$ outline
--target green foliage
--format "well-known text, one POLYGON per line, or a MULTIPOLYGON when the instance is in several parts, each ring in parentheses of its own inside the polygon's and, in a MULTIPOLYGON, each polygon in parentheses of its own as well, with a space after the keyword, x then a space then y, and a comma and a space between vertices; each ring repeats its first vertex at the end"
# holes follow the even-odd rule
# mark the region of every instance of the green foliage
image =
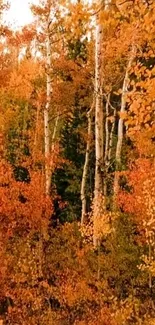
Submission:
POLYGON ((73 39, 68 42, 68 57, 73 60, 76 60, 80 59, 84 62, 86 62, 87 58, 87 38, 83 41, 82 41, 79 39, 74 39, 73 41, 73 39))
POLYGON ((84 156, 85 144, 84 144, 80 133, 80 129, 85 126, 85 116, 81 115, 79 108, 75 109, 73 118, 69 118, 64 124, 61 131, 60 138, 61 138, 60 142, 62 149, 63 154, 63 158, 67 161, 64 165, 63 169, 57 169, 54 174, 53 180, 56 185, 57 193, 61 198, 63 202, 66 202, 66 206, 61 213, 60 220, 63 221, 75 220, 80 218, 81 209, 80 192, 81 181, 84 161, 84 156))
POLYGON ((134 294, 134 289, 138 282, 138 277, 140 274, 140 270, 137 268, 140 263, 141 251, 140 247, 136 244, 137 230, 136 225, 131 218, 127 215, 122 215, 115 221, 115 228, 114 233, 112 232, 103 243, 101 247, 101 253, 103 249, 103 265, 102 274, 107 280, 110 286, 114 291, 116 295, 121 299, 123 299, 131 294, 135 295, 134 294))

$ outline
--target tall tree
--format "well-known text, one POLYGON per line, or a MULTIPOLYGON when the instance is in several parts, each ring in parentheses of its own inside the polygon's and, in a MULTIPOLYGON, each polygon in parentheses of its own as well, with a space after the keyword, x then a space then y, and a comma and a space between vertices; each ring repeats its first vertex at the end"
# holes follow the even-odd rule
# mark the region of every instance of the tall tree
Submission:
POLYGON ((116 169, 114 179, 114 185, 113 189, 114 193, 114 208, 116 208, 116 203, 119 187, 119 172, 118 174, 121 165, 121 161, 122 149, 124 134, 124 115, 126 111, 127 100, 127 96, 128 90, 130 83, 130 70, 134 59, 136 55, 136 48, 135 44, 132 44, 131 46, 131 50, 129 54, 129 57, 126 70, 122 88, 121 105, 119 114, 118 129, 117 139, 116 152, 116 159, 115 157, 116 163, 116 169))
POLYGON ((81 200, 82 204, 81 217, 81 225, 82 225, 86 222, 87 218, 87 192, 86 194, 87 188, 87 180, 89 169, 89 163, 91 150, 92 134, 92 116, 94 108, 94 99, 92 105, 92 106, 88 112, 87 115, 88 124, 87 135, 86 145, 85 160, 83 170, 81 186, 81 200))
MULTIPOLYGON (((57 31, 58 25, 58 20, 57 22, 58 14, 58 5, 55 0, 48 0, 39 2, 41 3, 37 6, 33 5, 32 10, 35 15, 39 16, 40 20, 40 25, 41 31, 40 36, 41 42, 46 44, 44 49, 45 62, 46 82, 46 102, 44 108, 44 142, 45 164, 45 191, 48 196, 50 194, 51 180, 51 173, 50 160, 51 148, 54 148, 51 144, 51 138, 54 142, 54 138, 56 133, 56 131, 54 127, 53 137, 50 131, 50 114, 52 103, 52 52, 53 32, 57 31), (42 36, 45 35, 45 37, 42 36)), ((57 128, 57 118, 56 123, 55 127, 57 128)))
MULTIPOLYGON (((100 14, 103 9, 103 2, 99 0, 97 4, 96 27, 96 31, 95 36, 96 40, 95 45, 95 87, 94 91, 95 95, 95 157, 96 161, 95 166, 95 177, 94 200, 94 234, 93 238, 94 246, 98 246, 98 233, 97 235, 98 224, 100 217, 100 213, 101 207, 103 203, 102 199, 103 193, 103 174, 104 152, 104 126, 103 119, 104 121, 103 104, 103 96, 102 81, 103 77, 102 70, 102 52, 103 30, 103 26, 100 19, 100 14)), ((105 2, 104 10, 108 10, 110 0, 105 2)))
POLYGON ((46 30, 45 29, 46 37, 46 104, 44 110, 44 127, 45 155, 45 191, 47 195, 50 193, 51 176, 49 163, 50 149, 50 138, 49 119, 49 112, 51 104, 52 81, 51 78, 51 38, 50 34, 51 16, 52 3, 50 3, 49 6, 47 15, 46 30))

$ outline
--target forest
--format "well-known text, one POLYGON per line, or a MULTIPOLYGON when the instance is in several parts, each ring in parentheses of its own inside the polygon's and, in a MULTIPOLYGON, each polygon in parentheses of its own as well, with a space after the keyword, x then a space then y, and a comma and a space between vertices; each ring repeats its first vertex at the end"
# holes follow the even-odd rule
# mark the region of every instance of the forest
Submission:
POLYGON ((1 0, 0 5, 0 249, 0 325, 155 325, 155 1, 151 0, 39 0, 37 4, 31 4, 31 10, 34 18, 32 23, 15 30, 4 23, 3 14, 9 9, 9 4, 1 0))

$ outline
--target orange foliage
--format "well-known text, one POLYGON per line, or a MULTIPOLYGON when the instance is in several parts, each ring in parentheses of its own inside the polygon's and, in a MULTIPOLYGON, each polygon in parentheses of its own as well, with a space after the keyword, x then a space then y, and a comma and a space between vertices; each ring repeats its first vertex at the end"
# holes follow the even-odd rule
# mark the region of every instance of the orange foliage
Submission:
POLYGON ((155 205, 155 168, 154 163, 146 159, 138 159, 133 166, 129 172, 127 173, 128 177, 128 184, 130 187, 130 193, 126 193, 125 191, 120 193, 119 200, 120 206, 126 211, 135 215, 140 229, 144 231, 146 235, 146 238, 148 238, 148 234, 155 231, 154 209, 155 205))
POLYGON ((13 236, 14 232, 29 233, 30 231, 34 232, 35 231, 40 230, 40 227, 47 228, 49 215, 51 214, 51 203, 50 199, 45 197, 44 192, 44 187, 43 176, 41 172, 30 171, 30 183, 26 183, 19 181, 15 181, 13 176, 12 169, 5 161, 1 161, 0 168, 0 209, 2 233, 6 236, 11 237, 13 236))

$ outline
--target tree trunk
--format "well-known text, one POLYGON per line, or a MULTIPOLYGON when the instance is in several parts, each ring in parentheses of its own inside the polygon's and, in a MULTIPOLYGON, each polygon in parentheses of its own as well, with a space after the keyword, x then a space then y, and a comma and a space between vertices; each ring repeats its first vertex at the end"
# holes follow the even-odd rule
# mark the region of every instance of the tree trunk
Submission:
POLYGON ((126 108, 126 101, 129 84, 130 81, 129 76, 129 71, 131 67, 133 60, 135 56, 135 48, 133 45, 132 48, 131 53, 126 70, 125 76, 122 89, 121 107, 120 110, 120 116, 118 124, 118 136, 116 150, 116 154, 115 158, 116 162, 116 166, 114 180, 114 185, 113 189, 114 195, 113 203, 114 209, 117 207, 117 203, 116 202, 119 189, 119 174, 118 172, 121 166, 121 158, 123 139, 124 135, 123 131, 124 127, 124 120, 122 114, 125 112, 126 108))
POLYGON ((33 150, 33 158, 34 162, 36 158, 37 146, 38 135, 39 129, 39 119, 40 105, 37 105, 36 110, 37 108, 36 115, 35 122, 36 120, 36 122, 34 134, 33 150))
POLYGON ((45 191, 46 195, 49 195, 50 191, 51 180, 50 169, 49 161, 50 151, 50 139, 49 120, 49 113, 51 102, 51 94, 52 90, 51 77, 51 51, 50 32, 49 28, 50 24, 50 16, 47 23, 47 29, 46 48, 46 105, 44 109, 44 131, 45 151, 45 191))
POLYGON ((106 111, 105 128, 105 146, 104 161, 105 171, 104 188, 104 195, 106 198, 107 192, 107 176, 109 163, 108 159, 109 147, 110 138, 109 127, 109 108, 110 94, 108 94, 108 97, 106 103, 106 111))
POLYGON ((83 225, 86 221, 87 210, 86 205, 87 202, 86 197, 86 193, 87 179, 89 168, 89 161, 91 148, 91 144, 92 126, 92 111, 94 108, 94 100, 92 106, 90 109, 87 114, 88 122, 88 123, 87 142, 86 147, 85 161, 83 171, 81 186, 81 201, 82 205, 81 216, 81 225, 83 225))
POLYGON ((109 164, 108 167, 109 167, 112 157, 112 156, 113 140, 115 127, 116 121, 116 108, 114 108, 113 119, 111 130, 110 135, 109 144, 108 159, 109 164))
POLYGON ((96 28, 96 33, 95 56, 95 94, 96 98, 95 109, 95 153, 96 157, 95 168, 95 177, 94 200, 94 235, 93 240, 95 248, 97 245, 98 247, 98 236, 97 231, 98 227, 97 222, 98 224, 98 213, 100 209, 98 205, 100 201, 100 196, 104 195, 103 194, 103 180, 102 176, 103 162, 103 110, 102 89, 102 85, 101 70, 102 66, 101 51, 102 39, 103 29, 100 23, 97 23, 96 28))
POLYGON ((58 115, 57 115, 55 120, 53 132, 52 137, 51 152, 54 153, 55 145, 56 138, 58 126, 58 124, 60 116, 58 115))
MULTIPOLYGON (((99 227, 100 217, 103 202, 102 198, 103 194, 103 167, 104 143, 103 136, 104 132, 103 119, 103 107, 102 84, 102 47, 103 31, 103 27, 100 21, 99 13, 96 18, 96 32, 95 55, 95 96, 96 100, 95 107, 95 154, 96 158, 95 165, 95 186, 94 191, 93 224, 94 227, 93 232, 93 242, 95 248, 99 245, 99 236, 98 231, 99 227)), ((104 10, 108 10, 109 6, 110 0, 105 0, 105 6, 104 10)), ((99 1, 99 5, 102 10, 102 1, 99 1)))

